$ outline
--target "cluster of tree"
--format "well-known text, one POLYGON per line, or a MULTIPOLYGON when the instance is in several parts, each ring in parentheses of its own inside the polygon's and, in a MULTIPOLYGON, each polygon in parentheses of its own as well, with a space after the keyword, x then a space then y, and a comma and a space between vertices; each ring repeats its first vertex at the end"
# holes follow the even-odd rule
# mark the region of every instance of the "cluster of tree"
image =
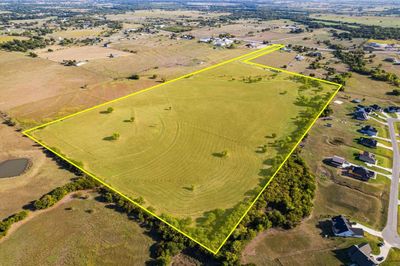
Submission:
MULTIPOLYGON (((71 182, 63 186, 59 187, 44 195, 33 203, 33 209, 38 210, 45 209, 52 206, 66 195, 69 193, 80 190, 91 189, 96 187, 99 185, 92 178, 84 176, 76 178, 71 182)), ((28 216, 28 211, 24 210, 20 212, 10 216, 0 221, 0 238, 6 235, 11 225, 24 219, 28 216)))
POLYGON ((91 38, 87 37, 89 38, 80 39, 76 40, 75 43, 85 45, 85 46, 94 45, 103 41, 103 39, 99 37, 93 37, 91 38))
POLYGON ((242 81, 246 83, 254 83, 262 81, 263 77, 258 75, 259 76, 247 76, 242 78, 242 81))
POLYGON ((312 201, 315 193, 315 181, 314 177, 309 170, 297 151, 289 158, 270 184, 266 193, 263 193, 253 207, 245 217, 221 250, 218 256, 225 265, 240 265, 240 258, 241 252, 244 247, 257 233, 268 229, 272 227, 281 227, 287 229, 292 228, 299 224, 302 219, 310 215, 313 205, 312 201))
POLYGON ((31 39, 27 40, 18 40, 16 39, 2 43, 0 43, 0 49, 2 49, 8 51, 26 52, 33 49, 40 48, 45 48, 49 41, 41 37, 32 37, 31 39))
POLYGON ((59 45, 64 46, 68 46, 73 44, 77 41, 76 40, 75 38, 63 38, 63 39, 59 41, 59 45))
POLYGON ((346 85, 347 80, 352 76, 351 72, 344 72, 346 73, 341 73, 337 74, 330 78, 328 79, 331 81, 342 85, 341 89, 339 90, 344 91, 344 85, 346 85))
POLYGON ((28 216, 28 211, 25 211, 25 210, 10 216, 0 221, 0 238, 6 235, 8 231, 12 224, 20 221, 24 219, 28 216))
POLYGON ((128 77, 128 79, 135 80, 139 80, 140 78, 141 77, 137 74, 132 74, 132 75, 128 77))
POLYGON ((94 179, 90 178, 91 177, 82 176, 67 184, 57 188, 48 193, 44 195, 39 199, 35 201, 33 205, 36 210, 45 209, 52 206, 57 202, 61 200, 64 196, 70 193, 75 191, 95 188, 98 184, 96 183, 94 179))
POLYGON ((313 70, 320 68, 321 68, 321 63, 320 65, 319 59, 315 59, 317 60, 312 61, 308 67, 310 69, 315 69, 313 70))
POLYGON ((320 116, 321 117, 328 117, 332 115, 333 113, 333 109, 329 106, 327 106, 324 110, 320 116))
POLYGON ((351 71, 364 75, 369 75, 376 80, 385 81, 397 86, 400 86, 400 77, 393 73, 390 73, 380 68, 381 67, 370 68, 366 66, 368 62, 365 58, 365 53, 361 50, 357 50, 349 52, 341 49, 334 50, 334 55, 344 63, 348 65, 351 71))
POLYGON ((400 39, 400 29, 392 27, 385 27, 373 25, 366 25, 357 23, 341 22, 330 20, 316 19, 310 18, 304 15, 304 16, 293 17, 292 20, 303 24, 313 29, 320 28, 328 27, 336 29, 341 31, 341 33, 336 32, 332 35, 339 38, 351 39, 354 38, 380 39, 400 39))
POLYGON ((77 63, 79 63, 75 60, 63 60, 63 62, 61 64, 65 66, 77 66, 77 63))
POLYGON ((400 90, 398 89, 394 89, 390 92, 388 92, 389 95, 398 96, 400 96, 400 90))
POLYGON ((299 45, 294 45, 290 44, 289 43, 288 48, 290 48, 294 51, 299 52, 297 53, 302 53, 306 52, 315 51, 316 49, 305 46, 299 45))
POLYGON ((222 38, 220 39, 225 38, 235 38, 235 35, 234 35, 230 33, 221 33, 220 35, 219 33, 219 38, 222 38))

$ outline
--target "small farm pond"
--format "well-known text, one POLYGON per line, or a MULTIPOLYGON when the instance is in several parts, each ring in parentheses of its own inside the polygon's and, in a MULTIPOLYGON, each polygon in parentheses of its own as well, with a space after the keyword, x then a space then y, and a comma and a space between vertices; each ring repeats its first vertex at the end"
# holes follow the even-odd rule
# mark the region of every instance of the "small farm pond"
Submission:
POLYGON ((18 176, 22 174, 26 170, 29 165, 29 160, 25 158, 22 158, 18 159, 14 159, 5 161, 0 163, 0 178, 4 178, 18 176))

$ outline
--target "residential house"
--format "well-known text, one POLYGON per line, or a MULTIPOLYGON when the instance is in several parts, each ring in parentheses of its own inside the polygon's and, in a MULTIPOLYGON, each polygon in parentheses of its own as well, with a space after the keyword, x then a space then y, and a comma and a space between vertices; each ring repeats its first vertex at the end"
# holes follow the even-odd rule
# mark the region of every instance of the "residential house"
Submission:
POLYGON ((338 215, 340 216, 336 216, 331 219, 332 227, 333 232, 335 236, 340 237, 352 237, 359 238, 364 237, 364 233, 363 229, 357 228, 352 227, 348 219, 347 219, 342 215, 338 215))
POLYGON ((199 42, 205 43, 209 43, 213 40, 210 38, 201 38, 200 37, 199 42))
POLYGON ((285 46, 286 47, 281 48, 280 50, 287 52, 291 52, 293 50, 289 48, 285 46))
POLYGON ((390 106, 386 108, 385 107, 385 112, 389 113, 393 113, 400 112, 400 107, 396 106, 390 106))
POLYGON ((382 51, 387 49, 389 45, 384 43, 370 42, 371 43, 367 43, 364 47, 365 50, 372 51, 382 51))
POLYGON ((371 153, 367 151, 364 151, 358 155, 358 159, 362 161, 367 163, 374 164, 376 163, 376 159, 375 154, 371 153))
POLYGON ((378 130, 372 126, 368 125, 367 125, 363 127, 358 131, 361 133, 365 135, 372 136, 377 136, 378 134, 378 130))
POLYGON ((231 46, 234 42, 234 41, 228 38, 215 38, 213 41, 214 46, 221 47, 227 47, 231 46))
POLYGON ((371 179, 375 178, 376 173, 361 166, 351 166, 349 169, 348 173, 351 177, 364 181, 368 181, 371 179))
POLYGON ((307 56, 316 57, 321 57, 322 55, 322 53, 317 51, 315 51, 307 53, 307 56))
POLYGON ((251 43, 247 43, 245 46, 248 48, 257 48, 257 44, 253 42, 251 43))
POLYGON ((392 62, 392 63, 396 61, 396 58, 394 57, 388 57, 383 60, 387 62, 392 62))
POLYGON ((298 53, 295 57, 296 60, 298 61, 302 61, 306 58, 305 57, 299 54, 298 53))
POLYGON ((189 34, 185 34, 180 37, 182 39, 191 40, 195 39, 195 36, 189 34))
POLYGON ((351 164, 348 162, 343 158, 335 155, 331 159, 330 157, 330 162, 332 165, 333 166, 339 168, 345 168, 350 166, 351 164))
POLYGON ((355 264, 359 266, 373 266, 377 265, 377 264, 371 256, 372 249, 368 243, 361 243, 363 244, 355 245, 351 246, 348 250, 348 255, 351 261, 355 264))
POLYGON ((358 110, 353 113, 353 115, 354 119, 362 121, 368 120, 369 118, 368 113, 363 110, 358 110))
POLYGON ((371 148, 376 148, 377 146, 377 140, 369 138, 365 138, 361 137, 360 139, 359 137, 358 143, 364 146, 371 148))
POLYGON ((370 105, 370 107, 373 111, 378 112, 382 112, 383 110, 383 108, 376 104, 372 104, 374 105, 370 105))

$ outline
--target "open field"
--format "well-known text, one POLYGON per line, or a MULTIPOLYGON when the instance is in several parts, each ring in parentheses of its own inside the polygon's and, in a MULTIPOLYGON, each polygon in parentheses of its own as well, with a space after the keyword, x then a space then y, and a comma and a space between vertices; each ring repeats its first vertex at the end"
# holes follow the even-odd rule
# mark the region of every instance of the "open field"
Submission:
POLYGON ((105 264, 136 265, 144 265, 149 258, 149 248, 154 242, 137 224, 115 210, 107 207, 94 199, 99 194, 91 193, 86 193, 89 197, 88 199, 72 198, 64 199, 62 203, 49 210, 34 216, 28 222, 23 224, 6 239, 1 240, 0 257, 1 265, 94 265, 105 264))
POLYGON ((206 44, 197 43, 195 40, 172 40, 168 37, 164 36, 141 36, 134 40, 122 40, 111 44, 112 49, 123 51, 132 51, 131 56, 113 58, 112 60, 105 59, 89 62, 82 67, 88 70, 100 73, 113 78, 119 78, 126 77, 134 73, 144 75, 146 79, 155 74, 160 78, 163 77, 171 79, 220 62, 249 52, 249 49, 237 48, 239 49, 214 49, 206 44))
MULTIPOLYGON (((0 52, 0 93, 1 97, 0 104, 0 110, 7 111, 15 107, 26 104, 30 104, 37 101, 54 96, 71 93, 75 93, 81 91, 80 87, 86 84, 91 85, 108 79, 91 72, 87 71, 83 69, 70 67, 70 68, 62 66, 60 64, 39 58, 31 58, 19 53, 0 52)), ((29 109, 30 113, 38 110, 36 109, 29 109)))
POLYGON ((306 80, 297 80, 290 74, 274 72, 241 60, 237 60, 161 85, 156 88, 94 108, 29 132, 38 140, 77 164, 116 190, 132 199, 143 198, 146 203, 139 203, 183 230, 188 232, 215 251, 230 230, 259 191, 261 185, 265 183, 302 135, 317 114, 336 90, 337 86, 316 81, 305 87, 306 80), (219 209, 223 210, 211 227, 207 212, 215 212, 219 209), (226 219, 231 220, 226 227, 219 225, 226 219), (310 97, 314 97, 310 106, 306 103, 310 97), (273 140, 279 140, 281 144, 277 146, 273 144, 273 140), (265 136, 273 136, 270 142, 265 136), (113 108, 108 114, 107 108, 113 108), (132 147, 127 152, 126 147, 132 147))
MULTIPOLYGON (((158 47, 158 38, 145 36, 142 40, 128 41, 114 44, 110 51, 125 54, 124 49, 134 50, 138 52, 129 56, 91 60, 79 67, 66 67, 52 61, 40 58, 31 58, 18 53, 0 53, 1 60, 0 73, 0 99, 0 110, 6 111, 25 126, 34 125, 72 113, 128 94, 158 84, 163 78, 168 80, 248 52, 248 49, 213 49, 208 46, 189 41, 179 41, 174 40, 166 41, 158 47), (126 78, 133 74, 140 74, 140 80, 130 80, 126 78), (23 97, 19 96, 21 91, 25 92, 23 97), (157 79, 152 79, 152 75, 157 75, 157 79)), ((108 50, 98 47, 88 48, 70 48, 60 51, 60 60, 68 53, 69 49, 81 51, 81 59, 85 57, 84 51, 100 49, 101 53, 108 50)), ((51 56, 47 51, 38 51, 42 57, 51 56)))
POLYGON ((148 19, 154 19, 158 18, 167 19, 192 18, 196 18, 203 17, 203 18, 218 17, 223 15, 227 15, 230 13, 212 12, 205 12, 185 10, 166 10, 155 9, 151 10, 136 10, 133 12, 127 12, 123 14, 117 14, 107 15, 107 19, 126 22, 141 23, 148 19))
POLYGON ((70 29, 62 31, 58 31, 48 35, 54 38, 83 38, 96 37, 100 35, 100 33, 105 29, 103 28, 93 28, 89 29, 70 29))
POLYGON ((328 20, 343 22, 356 23, 368 25, 373 25, 385 27, 400 27, 400 17, 392 16, 353 16, 344 15, 328 14, 323 14, 321 15, 311 15, 312 18, 328 20))
POLYGON ((365 239, 337 238, 323 238, 324 231, 317 227, 318 222, 317 219, 309 219, 294 229, 286 231, 273 229, 260 234, 250 242, 243 253, 242 260, 243 263, 254 263, 257 265, 334 265, 347 265, 349 262, 346 255, 346 248, 352 245, 362 243, 367 240, 376 253, 378 249, 377 246, 380 240, 374 236, 368 235, 365 239))
POLYGON ((14 40, 25 40, 29 38, 26 37, 16 36, 0 35, 0 43, 2 43, 14 40))
POLYGON ((216 37, 220 34, 228 33, 234 35, 237 39, 241 40, 254 41, 259 41, 261 42, 265 40, 269 41, 274 40, 278 43, 282 43, 279 41, 288 38, 299 37, 303 35, 298 35, 290 34, 288 29, 283 27, 289 23, 291 23, 290 21, 282 20, 274 20, 262 22, 257 21, 253 20, 240 20, 235 23, 224 25, 219 26, 221 27, 207 27, 197 28, 189 32, 191 34, 197 38, 216 37), (266 28, 270 28, 272 30, 264 31, 262 30, 266 28))
POLYGON ((128 56, 132 54, 125 52, 109 48, 106 48, 98 46, 84 46, 82 47, 76 47, 64 48, 58 49, 52 52, 45 51, 37 53, 39 56, 46 59, 57 62, 61 62, 64 60, 75 60, 79 62, 84 61, 109 58, 112 53, 113 57, 128 56))
POLYGON ((0 143, 0 162, 11 159, 18 158, 28 158, 31 162, 31 166, 25 173, 17 177, 5 178, 0 178, 0 220, 22 210, 23 206, 39 198, 44 194, 47 193, 56 187, 68 183, 73 176, 70 172, 63 170, 42 152, 41 148, 33 144, 29 139, 22 137, 20 133, 15 131, 15 129, 0 123, 0 135, 2 140, 0 143))

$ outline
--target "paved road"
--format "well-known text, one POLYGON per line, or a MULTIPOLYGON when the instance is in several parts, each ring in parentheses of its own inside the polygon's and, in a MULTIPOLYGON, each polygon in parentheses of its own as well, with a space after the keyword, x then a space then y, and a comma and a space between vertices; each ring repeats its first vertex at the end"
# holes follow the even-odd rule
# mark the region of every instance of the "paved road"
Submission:
POLYGON ((395 247, 400 248, 400 238, 397 230, 398 216, 399 192, 400 158, 399 146, 396 137, 395 126, 395 122, 400 123, 400 119, 389 118, 387 119, 393 150, 393 159, 392 178, 391 183, 389 204, 388 213, 387 223, 385 227, 382 232, 382 235, 386 242, 395 247))

